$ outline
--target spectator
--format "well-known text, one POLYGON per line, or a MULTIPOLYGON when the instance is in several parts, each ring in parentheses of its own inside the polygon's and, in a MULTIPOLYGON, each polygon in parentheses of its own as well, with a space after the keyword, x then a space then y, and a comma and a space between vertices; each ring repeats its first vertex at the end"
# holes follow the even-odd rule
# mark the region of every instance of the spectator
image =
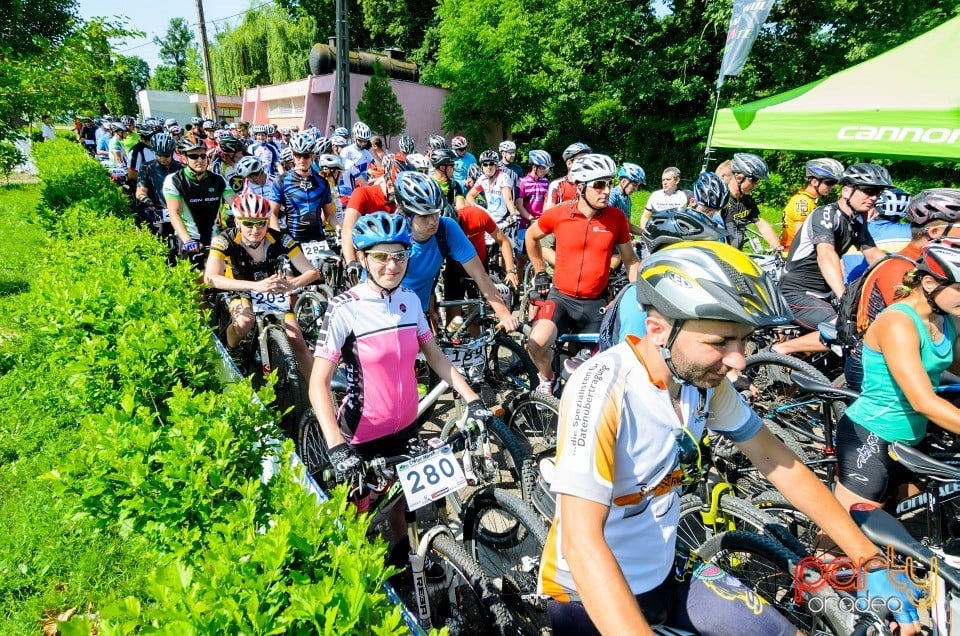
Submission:
POLYGON ((55 133, 51 123, 51 119, 50 115, 44 115, 42 118, 41 129, 41 133, 43 141, 49 141, 55 139, 55 133))
POLYGON ((640 221, 640 229, 644 227, 653 213, 665 210, 683 208, 689 203, 687 195, 678 190, 681 174, 678 167, 669 167, 663 170, 661 178, 662 189, 653 192, 649 197, 640 221))

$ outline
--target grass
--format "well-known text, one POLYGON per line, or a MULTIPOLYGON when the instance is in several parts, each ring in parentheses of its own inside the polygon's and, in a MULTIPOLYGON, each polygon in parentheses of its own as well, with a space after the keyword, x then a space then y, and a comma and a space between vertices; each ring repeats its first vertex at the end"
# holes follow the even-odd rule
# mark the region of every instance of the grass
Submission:
MULTIPOLYGON (((640 190, 631 195, 632 207, 631 219, 633 223, 638 225, 644 208, 651 193, 650 191, 640 190)), ((760 203, 758 205, 762 217, 772 224, 775 229, 779 232, 782 225, 782 209, 760 203)))
POLYGON ((56 388, 45 383, 45 378, 29 360, 20 360, 16 346, 18 331, 10 318, 13 309, 28 301, 31 282, 43 266, 47 238, 42 228, 33 222, 41 195, 38 184, 0 186, 0 234, 10 238, 0 252, 0 353, 6 373, 0 373, 0 634, 27 634, 40 632, 42 620, 76 606, 82 614, 93 591, 128 592, 149 565, 136 562, 138 550, 131 550, 117 538, 94 534, 89 527, 64 521, 61 503, 42 477, 54 469, 76 444, 80 429, 57 405, 56 388))

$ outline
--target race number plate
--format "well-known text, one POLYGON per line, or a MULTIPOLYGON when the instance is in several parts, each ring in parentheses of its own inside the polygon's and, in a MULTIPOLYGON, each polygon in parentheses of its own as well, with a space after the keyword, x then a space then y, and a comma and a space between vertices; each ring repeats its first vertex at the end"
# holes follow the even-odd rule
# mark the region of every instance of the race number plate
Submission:
POLYGON ((486 341, 482 338, 478 338, 453 347, 445 347, 443 350, 451 362, 453 366, 459 369, 465 369, 471 367, 484 365, 485 361, 485 351, 486 341))
POLYGON ((330 252, 327 241, 309 241, 301 244, 301 248, 305 256, 309 259, 320 257, 325 252, 330 252))
POLYGON ((272 311, 290 312, 290 297, 283 293, 265 292, 250 292, 250 297, 255 313, 262 313, 272 311))
POLYGON ((462 488, 467 485, 467 480, 450 446, 444 446, 434 451, 417 457, 398 466, 398 475, 407 500, 407 506, 412 511, 424 506, 462 488))

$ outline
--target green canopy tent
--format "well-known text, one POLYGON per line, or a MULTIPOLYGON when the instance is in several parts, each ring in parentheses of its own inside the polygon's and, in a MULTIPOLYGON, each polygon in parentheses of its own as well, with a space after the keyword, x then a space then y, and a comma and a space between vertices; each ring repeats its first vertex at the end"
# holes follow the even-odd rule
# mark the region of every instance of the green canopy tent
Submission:
POLYGON ((718 112, 711 142, 712 147, 788 150, 845 153, 879 157, 945 159, 960 160, 960 17, 956 17, 933 30, 879 56, 826 78, 778 95, 718 112))

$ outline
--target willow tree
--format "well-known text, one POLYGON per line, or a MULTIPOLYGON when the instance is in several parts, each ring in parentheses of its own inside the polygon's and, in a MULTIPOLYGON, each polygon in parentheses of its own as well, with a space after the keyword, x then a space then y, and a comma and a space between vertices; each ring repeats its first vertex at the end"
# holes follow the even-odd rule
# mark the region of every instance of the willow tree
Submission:
POLYGON ((240 93, 245 89, 253 86, 279 83, 301 79, 309 74, 309 53, 318 36, 316 22, 312 17, 302 15, 293 17, 281 7, 274 5, 264 5, 246 13, 242 22, 235 27, 217 34, 215 43, 211 48, 212 70, 217 90, 226 93, 240 93))

